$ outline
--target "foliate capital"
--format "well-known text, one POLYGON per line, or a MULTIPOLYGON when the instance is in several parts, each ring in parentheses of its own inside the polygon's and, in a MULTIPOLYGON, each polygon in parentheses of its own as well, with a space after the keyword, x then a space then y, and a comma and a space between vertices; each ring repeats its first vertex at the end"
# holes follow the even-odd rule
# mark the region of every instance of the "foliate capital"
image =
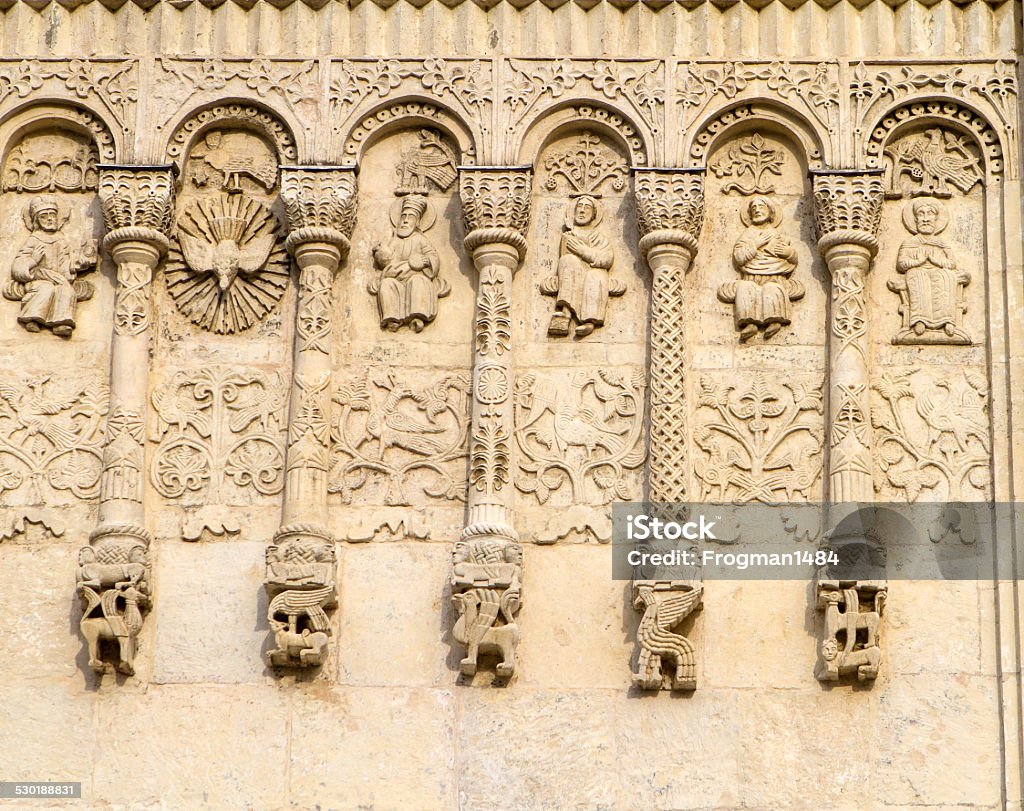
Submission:
POLYGON ((530 167, 459 167, 460 192, 467 233, 465 242, 468 250, 472 251, 481 245, 499 243, 513 246, 522 262, 526 248, 526 233, 529 221, 532 172, 530 167))
POLYGON ((704 171, 687 171, 657 168, 634 169, 634 187, 638 224, 641 236, 640 249, 645 255, 654 246, 667 244, 681 245, 695 255, 704 216, 704 171))
POLYGON ((174 165, 100 165, 98 191, 107 230, 103 245, 109 250, 120 243, 128 241, 149 243, 161 254, 167 251, 174 203, 174 165))
POLYGON ((823 255, 838 245, 847 244, 857 245, 867 249, 872 256, 878 251, 877 237, 884 194, 881 172, 832 172, 813 175, 813 192, 815 207, 815 217, 819 249, 823 255))
POLYGON ((288 166, 281 168, 280 195, 284 203, 290 233, 286 245, 293 253, 297 247, 311 242, 330 243, 344 254, 348 252, 349 242, 356 220, 357 190, 356 168, 352 166, 288 166))

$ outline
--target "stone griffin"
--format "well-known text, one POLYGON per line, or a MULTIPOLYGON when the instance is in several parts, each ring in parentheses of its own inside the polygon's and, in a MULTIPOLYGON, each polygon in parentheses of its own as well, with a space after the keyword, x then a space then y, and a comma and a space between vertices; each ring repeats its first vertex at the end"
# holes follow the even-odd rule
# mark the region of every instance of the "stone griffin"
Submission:
POLYGON ((659 690, 663 688, 662 667, 663 659, 668 658, 674 663, 675 670, 671 683, 672 690, 694 690, 696 686, 696 658, 694 646, 687 638, 671 631, 687 617, 702 606, 702 586, 680 585, 674 582, 635 581, 634 586, 634 608, 644 611, 637 633, 640 650, 636 671, 633 675, 633 685, 642 690, 659 690))

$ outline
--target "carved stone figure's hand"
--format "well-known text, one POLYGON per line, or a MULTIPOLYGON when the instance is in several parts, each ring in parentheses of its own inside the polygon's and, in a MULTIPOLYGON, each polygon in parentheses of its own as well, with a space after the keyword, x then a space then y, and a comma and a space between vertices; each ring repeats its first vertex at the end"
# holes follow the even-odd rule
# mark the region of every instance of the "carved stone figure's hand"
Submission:
POLYGON ((410 268, 415 271, 422 271, 427 264, 426 257, 418 253, 414 253, 409 258, 408 263, 410 268))
POLYGON ((372 295, 376 295, 379 291, 380 287, 381 277, 380 275, 376 275, 368 282, 367 287, 368 292, 372 295))
POLYGON ((98 257, 97 242, 94 240, 87 240, 82 246, 78 266, 78 271, 83 271, 92 267, 97 263, 98 257))
POLYGON ((381 267, 386 265, 392 260, 393 253, 382 243, 375 247, 373 253, 375 264, 381 267))

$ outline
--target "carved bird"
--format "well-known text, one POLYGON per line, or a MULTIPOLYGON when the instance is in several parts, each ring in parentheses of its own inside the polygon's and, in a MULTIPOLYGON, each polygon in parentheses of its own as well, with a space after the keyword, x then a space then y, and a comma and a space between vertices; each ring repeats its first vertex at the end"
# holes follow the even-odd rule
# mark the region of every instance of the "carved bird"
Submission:
POLYGON ((366 431, 369 437, 378 440, 378 458, 382 459, 385 451, 392 447, 398 447, 427 457, 443 450, 442 442, 428 435, 442 433, 446 426, 428 421, 421 421, 398 410, 398 405, 402 399, 413 397, 413 392, 405 386, 391 382, 390 378, 385 382, 376 383, 390 390, 383 403, 369 414, 366 424, 366 431))
POLYGON ((41 375, 29 379, 24 387, 20 389, 0 381, 0 395, 9 405, 13 411, 14 419, 25 432, 24 442, 39 436, 45 437, 55 448, 66 448, 72 446, 77 439, 71 415, 63 413, 73 406, 77 399, 77 394, 61 398, 49 397, 44 394, 44 385, 51 380, 51 375, 41 375))
POLYGON ((239 273, 252 276, 263 268, 274 245, 276 234, 276 224, 268 209, 259 202, 236 197, 221 197, 210 201, 201 201, 186 209, 178 224, 178 236, 185 262, 197 273, 212 273, 217 277, 219 290, 223 293, 230 289, 239 273))
MULTIPOLYGON (((256 159, 251 155, 240 156, 226 144, 221 133, 213 132, 206 137, 205 152, 193 156, 198 160, 222 175, 222 189, 231 193, 243 192, 240 182, 242 177, 246 176, 267 190, 273 189, 277 176, 277 166, 273 161, 256 159)), ((207 181, 206 172, 198 172, 196 179, 197 185, 205 185, 207 181)))
POLYGON ((946 183, 951 183, 963 192, 968 192, 981 178, 978 160, 968 152, 961 139, 934 127, 926 132, 928 140, 921 150, 919 159, 926 174, 931 176, 936 193, 941 194, 949 194, 946 183))
POLYGON ((443 141, 439 133, 428 129, 422 129, 419 133, 419 143, 404 152, 399 170, 402 175, 402 186, 426 191, 426 179, 430 179, 443 191, 448 189, 457 178, 455 154, 443 141), (410 175, 418 181, 415 187, 408 182, 410 175))
POLYGON ((950 382, 943 380, 937 380, 932 388, 920 393, 915 402, 916 411, 928 427, 928 443, 930 447, 945 434, 952 435, 960 451, 966 451, 968 438, 972 436, 986 442, 986 426, 983 412, 979 409, 966 408, 962 398, 960 403, 954 407, 950 382))

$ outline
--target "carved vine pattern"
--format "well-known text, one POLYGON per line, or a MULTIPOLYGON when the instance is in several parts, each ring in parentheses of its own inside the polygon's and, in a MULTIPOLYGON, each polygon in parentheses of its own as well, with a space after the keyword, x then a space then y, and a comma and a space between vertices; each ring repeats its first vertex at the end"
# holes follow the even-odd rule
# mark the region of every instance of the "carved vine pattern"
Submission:
POLYGON ((46 504, 50 491, 69 491, 78 499, 89 500, 98 494, 101 473, 102 445, 109 393, 105 383, 55 382, 50 374, 40 374, 19 383, 12 382, 13 376, 0 379, 0 494, 25 487, 29 504, 46 504))
POLYGON ((236 488, 251 488, 264 495, 277 494, 283 487, 282 416, 285 412, 286 395, 279 375, 211 368, 179 372, 152 392, 152 401, 156 417, 150 438, 157 443, 151 467, 151 478, 157 491, 166 498, 177 498, 207 490, 207 503, 218 503, 223 485, 229 480, 236 488))

